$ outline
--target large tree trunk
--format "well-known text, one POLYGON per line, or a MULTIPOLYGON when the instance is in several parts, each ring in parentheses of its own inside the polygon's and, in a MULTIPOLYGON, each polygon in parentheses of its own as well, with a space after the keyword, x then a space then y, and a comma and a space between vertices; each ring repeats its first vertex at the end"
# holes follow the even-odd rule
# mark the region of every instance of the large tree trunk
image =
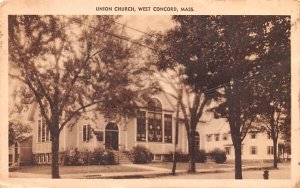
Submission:
POLYGON ((58 133, 59 131, 54 132, 56 133, 52 133, 51 138, 52 136, 52 165, 51 163, 52 177, 53 179, 57 179, 60 178, 59 173, 59 133, 58 133))
POLYGON ((188 147, 189 151, 189 155, 190 159, 189 164, 189 168, 188 172, 190 173, 194 173, 196 172, 195 159, 195 141, 194 137, 195 137, 194 131, 192 131, 189 138, 189 145, 188 143, 189 149, 188 147))
POLYGON ((238 142, 234 144, 235 154, 235 179, 242 179, 242 166, 241 151, 241 144, 242 143, 238 142))
POLYGON ((277 138, 276 137, 272 139, 273 141, 273 146, 274 150, 273 151, 273 166, 274 168, 278 168, 277 163, 277 138))

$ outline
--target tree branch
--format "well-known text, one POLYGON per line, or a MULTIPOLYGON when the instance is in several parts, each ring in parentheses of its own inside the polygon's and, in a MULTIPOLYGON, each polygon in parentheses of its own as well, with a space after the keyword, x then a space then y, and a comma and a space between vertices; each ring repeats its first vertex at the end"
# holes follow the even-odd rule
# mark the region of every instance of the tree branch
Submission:
POLYGON ((94 105, 103 101, 95 101, 93 102, 92 102, 83 106, 82 106, 73 112, 71 114, 61 125, 59 129, 59 131, 61 131, 65 125, 66 124, 76 115, 82 110, 84 110, 84 109, 94 105))

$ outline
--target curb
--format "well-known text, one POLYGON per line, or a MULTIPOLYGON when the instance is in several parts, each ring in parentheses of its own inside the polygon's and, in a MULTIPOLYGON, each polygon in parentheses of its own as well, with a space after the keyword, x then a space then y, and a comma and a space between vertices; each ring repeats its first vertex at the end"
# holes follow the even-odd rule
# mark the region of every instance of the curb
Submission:
MULTIPOLYGON (((181 172, 176 172, 176 174, 174 175, 170 172, 158 172, 156 173, 154 172, 150 174, 139 174, 121 175, 116 175, 104 176, 97 174, 99 175, 88 175, 81 178, 86 179, 132 179, 151 178, 167 176, 174 176, 185 174, 191 174, 186 171, 179 171, 181 172)), ((218 173, 230 172, 234 171, 234 168, 229 168, 227 169, 206 170, 198 171, 197 172, 193 174, 199 174, 218 173)), ((275 169, 272 167, 246 167, 242 169, 246 171, 253 170, 266 170, 275 169)))

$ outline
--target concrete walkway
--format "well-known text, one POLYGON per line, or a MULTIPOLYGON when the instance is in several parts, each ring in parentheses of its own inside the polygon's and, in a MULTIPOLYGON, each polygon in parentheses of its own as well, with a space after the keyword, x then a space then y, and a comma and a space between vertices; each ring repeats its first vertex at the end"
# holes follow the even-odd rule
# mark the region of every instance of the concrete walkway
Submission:
MULTIPOLYGON (((144 178, 153 178, 161 176, 169 176, 171 172, 171 169, 162 168, 145 165, 139 164, 121 164, 121 166, 132 167, 143 170, 142 171, 128 172, 111 172, 100 173, 102 172, 96 173, 86 173, 66 174, 62 174, 60 178, 67 179, 110 179, 108 178, 117 179, 121 179, 144 178)), ((40 174, 26 173, 22 173, 15 171, 17 172, 10 172, 9 174, 11 178, 51 178, 51 174, 40 174)), ((234 171, 234 168, 226 167, 228 168, 200 169, 197 170, 197 174, 204 173, 221 173, 230 172, 234 171)), ((266 167, 260 166, 243 166, 243 170, 261 170, 265 168, 266 167)), ((176 170, 176 174, 185 174, 187 170, 176 170)))

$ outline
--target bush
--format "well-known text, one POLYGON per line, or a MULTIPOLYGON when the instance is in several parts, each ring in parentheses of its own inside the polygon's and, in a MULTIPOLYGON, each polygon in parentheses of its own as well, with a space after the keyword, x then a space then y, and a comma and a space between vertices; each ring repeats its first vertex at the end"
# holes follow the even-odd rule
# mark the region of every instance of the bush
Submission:
POLYGON ((214 149, 210 154, 211 158, 217 163, 224 163, 226 160, 227 159, 225 151, 223 151, 219 149, 214 149))
POLYGON ((114 151, 110 150, 105 150, 101 148, 96 148, 93 152, 89 151, 86 149, 82 151, 80 151, 76 148, 74 149, 68 149, 61 152, 60 153, 60 160, 63 166, 64 165, 68 166, 85 165, 111 165, 116 164, 114 151))
POLYGON ((195 161, 199 163, 205 163, 207 159, 206 155, 205 150, 198 150, 197 152, 196 150, 195 157, 195 161))
POLYGON ((81 151, 79 155, 79 163, 82 165, 91 165, 91 159, 92 155, 91 157, 91 152, 86 149, 82 151, 81 151))
POLYGON ((150 151, 150 150, 143 146, 135 146, 137 147, 133 147, 133 149, 131 151, 131 155, 134 163, 138 164, 142 164, 149 163, 152 161, 152 157, 153 155, 150 151))
POLYGON ((102 163, 103 157, 105 150, 102 148, 95 148, 91 155, 92 160, 91 158, 91 163, 95 165, 100 165, 102 163))
POLYGON ((102 161, 101 159, 100 164, 105 165, 111 165, 116 164, 115 157, 115 155, 113 151, 111 150, 105 150, 103 154, 102 161))

